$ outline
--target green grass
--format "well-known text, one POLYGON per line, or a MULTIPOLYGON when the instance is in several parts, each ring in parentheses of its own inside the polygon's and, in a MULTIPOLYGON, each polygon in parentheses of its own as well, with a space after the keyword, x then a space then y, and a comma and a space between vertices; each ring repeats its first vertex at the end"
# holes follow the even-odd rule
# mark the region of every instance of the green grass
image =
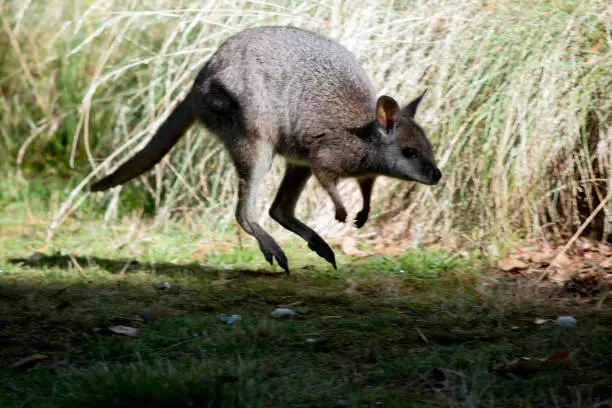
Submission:
POLYGON ((399 257, 339 258, 339 270, 333 270, 298 241, 283 242, 293 269, 290 277, 267 265, 251 240, 243 237, 241 246, 234 233, 212 234, 204 229, 196 233, 181 225, 154 226, 129 218, 107 226, 92 218, 68 219, 45 256, 35 261, 23 260, 44 242, 46 223, 15 208, 0 220, 0 270, 0 316, 2 351, 0 357, 0 407, 166 407, 358 407, 362 406, 511 407, 602 407, 611 405, 612 318, 609 302, 600 310, 572 301, 560 301, 537 289, 537 285, 519 281, 496 287, 478 259, 461 257, 445 251, 407 251, 399 257), (508 379, 494 370, 506 361, 521 357, 542 358, 566 350, 572 352, 572 367, 545 366, 508 379), (566 313, 578 318, 577 328, 540 327, 533 324, 534 317, 551 318, 566 313), (38 352, 49 356, 33 367, 11 368, 15 361, 38 352), (115 325, 130 325, 139 330, 136 337, 123 336, 103 330, 115 325), (297 316, 278 320, 269 314, 278 306, 287 306, 297 311, 297 316), (220 321, 220 315, 241 314, 242 320, 232 326, 220 321), (435 381, 442 375, 447 380, 444 386, 435 381))

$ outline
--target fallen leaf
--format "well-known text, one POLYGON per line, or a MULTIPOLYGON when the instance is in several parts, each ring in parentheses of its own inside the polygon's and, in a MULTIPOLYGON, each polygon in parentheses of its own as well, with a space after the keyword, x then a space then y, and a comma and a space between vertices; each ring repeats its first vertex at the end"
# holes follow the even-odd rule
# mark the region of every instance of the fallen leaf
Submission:
POLYGON ((114 333, 119 334, 125 335, 131 337, 136 337, 138 334, 138 329, 132 327, 119 325, 117 326, 112 326, 108 328, 108 329, 114 333))
POLYGON ((204 245, 197 249, 191 254, 191 258, 195 258, 199 257, 204 254, 211 251, 212 246, 210 245, 204 245))
POLYGON ((158 319, 170 317, 182 315, 184 311, 167 307, 165 308, 161 308, 155 309, 150 311, 150 314, 156 319, 158 319))
POLYGON ((553 253, 549 253, 538 252, 534 253, 531 253, 529 256, 531 262, 538 264, 550 264, 550 262, 554 255, 553 253))
POLYGON ((558 367, 569 368, 572 364, 570 352, 566 350, 552 355, 545 358, 542 361, 547 364, 558 367))
POLYGON ((347 238, 342 241, 341 245, 341 249, 347 256, 362 257, 366 255, 366 253, 362 251, 357 248, 357 242, 355 238, 347 238))
POLYGON ((521 378, 532 378, 542 366, 542 362, 537 359, 533 359, 526 357, 521 357, 521 358, 513 360, 500 366, 495 369, 496 374, 512 379, 521 378))
POLYGON ((551 262, 551 265, 558 268, 562 269, 570 265, 571 263, 571 259, 564 253, 562 252, 557 255, 554 258, 551 262))
POLYGON ((507 257, 509 258, 498 259, 497 264, 498 268, 505 272, 510 272, 523 270, 528 268, 530 266, 522 261, 513 257, 507 257))
POLYGON ((553 320, 540 318, 535 318, 534 323, 534 324, 539 325, 549 322, 553 320))
POLYGON ((16 368, 20 368, 25 369, 30 368, 34 366, 39 362, 42 360, 49 358, 49 356, 44 354, 34 354, 27 357, 21 359, 11 365, 11 367, 16 368))
POLYGON ((595 42, 597 43, 593 43, 590 48, 590 52, 594 53, 598 53, 601 51, 602 45, 600 42, 595 42))
POLYGON ((536 358, 522 357, 506 363, 495 369, 495 373, 511 378, 529 378, 534 376, 540 371, 558 368, 567 368, 571 366, 571 357, 569 351, 563 351, 544 358, 536 358))
POLYGON ((228 279, 226 273, 221 273, 216 280, 212 281, 211 284, 211 285, 218 286, 224 285, 229 283, 233 281, 233 279, 228 279))

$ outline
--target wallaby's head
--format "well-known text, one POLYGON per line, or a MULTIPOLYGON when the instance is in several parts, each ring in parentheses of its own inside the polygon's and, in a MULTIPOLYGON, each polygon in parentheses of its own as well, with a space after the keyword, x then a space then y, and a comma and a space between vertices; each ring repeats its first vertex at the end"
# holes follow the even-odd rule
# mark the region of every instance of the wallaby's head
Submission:
POLYGON ((432 150, 432 146, 423 129, 415 120, 415 115, 419 104, 425 94, 425 92, 401 109, 394 99, 385 95, 378 98, 376 109, 376 120, 374 126, 374 131, 377 135, 377 139, 381 141, 381 152, 382 170, 390 176, 405 180, 411 180, 430 185, 436 185, 443 175, 436 164, 432 150))

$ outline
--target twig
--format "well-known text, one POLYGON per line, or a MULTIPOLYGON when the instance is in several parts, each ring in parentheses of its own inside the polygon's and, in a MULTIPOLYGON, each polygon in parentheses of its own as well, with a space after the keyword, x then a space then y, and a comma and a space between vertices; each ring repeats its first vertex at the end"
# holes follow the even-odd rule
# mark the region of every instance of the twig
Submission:
POLYGON ((604 207, 612 196, 611 192, 597 207, 583 223, 578 229, 568 242, 559 252, 552 261, 551 264, 555 264, 559 259, 560 257, 564 255, 567 251, 575 242, 585 229, 595 217, 604 207))

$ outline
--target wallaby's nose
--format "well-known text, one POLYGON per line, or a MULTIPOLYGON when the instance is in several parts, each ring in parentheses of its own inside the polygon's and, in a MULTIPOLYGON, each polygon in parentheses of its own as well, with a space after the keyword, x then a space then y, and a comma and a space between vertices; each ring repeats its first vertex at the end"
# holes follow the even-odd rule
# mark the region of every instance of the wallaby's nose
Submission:
POLYGON ((442 176, 442 175, 441 171, 436 167, 434 167, 431 171, 431 172, 430 176, 433 181, 434 184, 437 184, 441 178, 442 176))

